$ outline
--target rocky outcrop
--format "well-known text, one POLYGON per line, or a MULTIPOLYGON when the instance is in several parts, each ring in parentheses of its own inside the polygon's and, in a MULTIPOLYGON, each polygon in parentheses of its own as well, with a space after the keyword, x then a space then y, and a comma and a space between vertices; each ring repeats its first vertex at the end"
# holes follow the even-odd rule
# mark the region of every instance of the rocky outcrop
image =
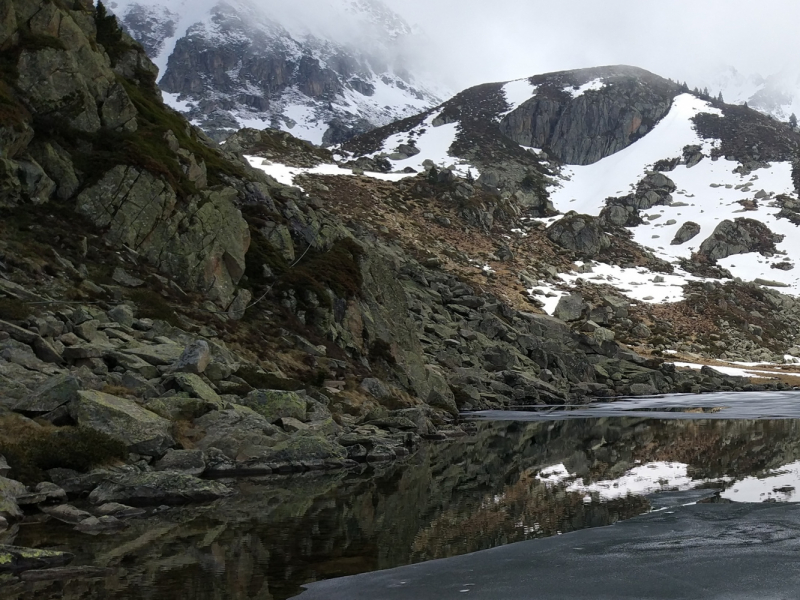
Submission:
POLYGON ((189 291, 199 290, 224 309, 231 304, 244 269, 244 256, 249 246, 249 231, 236 205, 246 197, 245 184, 221 179, 222 174, 243 176, 243 166, 230 163, 206 138, 189 128, 164 104, 153 82, 157 70, 137 43, 118 30, 115 18, 77 2, 74 9, 40 0, 15 0, 9 4, 17 31, 1 40, 10 66, 2 91, 4 105, 0 141, 4 160, 0 169, 0 189, 4 190, 2 206, 10 207, 59 201, 76 207, 115 247, 128 247, 189 291), (206 190, 210 179, 217 187, 206 190))
POLYGON ((701 244, 698 254, 709 261, 713 262, 729 256, 751 252, 758 252, 765 255, 772 256, 777 250, 774 244, 782 242, 784 236, 775 234, 765 225, 757 220, 745 218, 738 218, 732 221, 728 220, 722 221, 711 235, 701 244))
POLYGON ((152 456, 161 456, 176 443, 171 435, 171 423, 129 400, 94 391, 80 391, 77 399, 69 406, 70 416, 82 427, 96 431, 123 442, 131 452, 152 456))
POLYGON ((600 219, 587 215, 583 215, 573 212, 569 212, 549 227, 546 234, 550 240, 562 247, 578 253, 583 256, 590 258, 597 256, 603 250, 611 246, 611 239, 605 232, 600 219))
POLYGON ((531 78, 532 85, 538 86, 535 96, 501 119, 501 132, 522 146, 546 149, 560 160, 568 164, 588 165, 625 148, 649 131, 669 111, 673 98, 679 91, 677 85, 640 69, 622 66, 617 66, 547 74, 531 78), (602 87, 574 96, 569 89, 576 89, 594 80, 601 80, 602 87))

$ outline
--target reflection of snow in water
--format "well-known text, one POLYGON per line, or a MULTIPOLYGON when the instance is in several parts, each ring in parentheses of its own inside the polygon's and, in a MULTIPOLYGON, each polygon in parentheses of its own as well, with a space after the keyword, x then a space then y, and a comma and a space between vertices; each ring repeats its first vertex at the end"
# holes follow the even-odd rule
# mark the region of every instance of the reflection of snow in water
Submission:
MULTIPOLYGON (((617 479, 605 480, 585 484, 567 469, 564 464, 553 465, 540 471, 536 477, 548 485, 566 484, 566 491, 587 494, 583 501, 591 503, 591 498, 588 494, 597 494, 601 500, 607 501, 622 498, 628 495, 645 495, 666 491, 685 491, 697 488, 710 482, 728 483, 735 480, 729 476, 716 480, 694 479, 688 475, 688 464, 673 462, 654 462, 632 468, 617 479)), ((747 477, 737 481, 721 493, 721 497, 734 502, 751 503, 770 501, 783 502, 800 502, 800 460, 772 471, 764 477, 747 477)))
POLYGON ((604 500, 611 500, 621 498, 629 495, 644 495, 666 490, 687 490, 692 489, 702 482, 693 480, 688 474, 688 465, 682 463, 664 462, 656 462, 635 467, 617 479, 596 482, 586 485, 581 481, 576 481, 567 487, 568 492, 596 493, 604 500))
POLYGON ((748 477, 737 482, 730 488, 721 493, 721 497, 736 502, 743 502, 748 503, 769 501, 790 502, 800 502, 800 466, 800 462, 795 462, 775 470, 765 477, 748 477))

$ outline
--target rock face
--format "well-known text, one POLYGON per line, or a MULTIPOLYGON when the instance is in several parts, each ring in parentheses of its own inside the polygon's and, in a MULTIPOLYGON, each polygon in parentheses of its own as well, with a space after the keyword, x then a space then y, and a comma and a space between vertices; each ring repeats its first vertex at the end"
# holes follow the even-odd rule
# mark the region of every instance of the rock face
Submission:
POLYGON ((231 188, 224 191, 205 191, 185 207, 180 207, 174 190, 163 180, 145 171, 121 165, 112 169, 94 186, 81 193, 77 199, 77 209, 97 226, 108 230, 106 236, 112 243, 133 248, 162 270, 173 275, 180 285, 187 288, 208 290, 209 296, 226 307, 233 299, 236 284, 244 273, 244 258, 250 242, 249 228, 234 203, 238 193, 231 188))
POLYGON ((152 83, 158 71, 138 44, 118 30, 115 19, 78 2, 73 10, 42 0, 13 0, 7 7, 14 19, 3 21, 10 27, 0 42, 13 67, 2 93, 5 109, 0 124, 2 206, 41 204, 55 199, 76 204, 77 211, 105 233, 105 240, 115 246, 129 248, 188 290, 200 290, 225 309, 234 298, 237 284, 244 271, 244 257, 249 245, 249 230, 237 206, 243 197, 232 179, 220 180, 221 173, 243 176, 244 170, 227 162, 208 139, 175 120, 175 114, 162 103, 160 92, 152 83), (141 135, 156 141, 148 148, 141 135), (15 33, 15 28, 23 28, 29 37, 15 33))
POLYGON ((650 130, 669 110, 673 99, 679 91, 677 85, 641 69, 617 66, 547 74, 531 78, 531 84, 538 87, 536 95, 503 118, 500 125, 502 133, 525 147, 546 148, 560 160, 568 164, 584 165, 591 164, 623 149, 650 130), (570 92, 595 80, 599 83, 594 88, 577 95, 570 92))
POLYGON ((594 257, 603 250, 611 246, 610 238, 603 229, 601 221, 596 217, 570 212, 548 228, 547 235, 550 240, 562 247, 579 253, 589 258, 594 257))
POLYGON ((171 435, 171 423, 131 401, 95 391, 80 391, 77 400, 70 404, 70 415, 79 425, 108 435, 125 443, 130 451, 151 456, 161 456, 176 443, 171 435))
POLYGON ((699 235, 701 228, 699 224, 691 221, 688 221, 682 225, 676 233, 674 238, 671 243, 671 245, 681 245, 689 241, 699 235))
POLYGON ((783 235, 774 234, 766 225, 757 220, 745 218, 738 218, 732 221, 725 220, 720 223, 710 237, 701 244, 699 254, 711 262, 734 255, 751 252, 759 252, 766 255, 772 255, 777 251, 775 244, 783 241, 783 235))

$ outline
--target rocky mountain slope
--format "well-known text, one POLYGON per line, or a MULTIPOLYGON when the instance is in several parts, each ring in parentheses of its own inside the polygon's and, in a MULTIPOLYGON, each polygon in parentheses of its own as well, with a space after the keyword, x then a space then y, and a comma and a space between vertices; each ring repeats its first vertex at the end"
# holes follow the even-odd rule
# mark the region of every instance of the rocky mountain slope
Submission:
POLYGON ((181 0, 154 2, 147 0, 117 0, 108 3, 128 32, 141 43, 162 72, 159 81, 167 102, 219 141, 241 127, 273 127, 318 144, 340 143, 352 135, 409 116, 438 103, 434 91, 412 78, 408 57, 416 37, 410 26, 378 0, 328 0, 297 4, 286 2, 261 3, 243 0, 198 3, 181 0))
MULTIPOLYGON (((795 360, 790 356, 799 353, 794 312, 775 310, 784 300, 768 301, 766 309, 748 308, 730 324, 724 315, 735 313, 737 300, 725 302, 707 335, 725 329, 724 338, 692 343, 691 327, 681 327, 681 336, 668 331, 677 326, 675 317, 697 292, 697 284, 741 287, 738 276, 768 295, 780 290, 796 294, 799 281, 793 274, 797 258, 792 242, 798 220, 792 217, 797 195, 794 163, 800 136, 789 127, 746 107, 725 104, 686 92, 672 82, 632 67, 608 67, 542 75, 524 80, 473 87, 435 109, 353 139, 342 147, 339 157, 346 168, 371 170, 383 179, 412 181, 418 171, 435 181, 468 180, 440 198, 473 224, 488 231, 505 226, 508 246, 523 245, 542 227, 548 240, 577 260, 553 281, 528 285, 528 291, 553 315, 559 299, 578 285, 609 286, 629 299, 639 301, 664 316, 647 324, 658 331, 656 352, 688 351, 746 362, 795 360), (756 350, 766 342, 752 331, 770 330, 769 351, 756 350)), ((250 163, 288 182, 299 173, 336 173, 336 168, 291 169, 253 159, 250 163)), ((741 289, 725 297, 753 298, 753 291, 741 289)), ((477 268, 498 268, 489 261, 476 263, 477 268)), ((532 251, 524 259, 539 262, 532 251)))

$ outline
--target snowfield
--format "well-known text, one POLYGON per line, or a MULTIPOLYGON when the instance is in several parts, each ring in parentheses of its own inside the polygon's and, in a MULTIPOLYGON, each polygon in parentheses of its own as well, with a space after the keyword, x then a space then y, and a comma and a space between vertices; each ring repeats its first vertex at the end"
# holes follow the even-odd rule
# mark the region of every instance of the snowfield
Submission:
MULTIPOLYGON (((790 162, 776 163, 745 176, 733 172, 739 163, 723 159, 713 160, 707 157, 691 168, 681 165, 666 174, 678 187, 671 206, 657 206, 643 212, 645 223, 631 229, 637 243, 652 250, 655 255, 670 262, 691 256, 722 220, 744 217, 758 220, 786 239, 776 247, 786 254, 768 258, 756 253, 737 255, 718 261, 720 265, 746 281, 760 279, 785 284, 781 291, 800 295, 800 271, 773 269, 770 265, 787 260, 800 267, 800 250, 794 242, 799 228, 787 220, 774 217, 779 210, 771 201, 779 194, 794 194, 790 162), (679 228, 689 220, 701 225, 701 234, 684 244, 674 246, 670 244, 679 228), (745 210, 739 201, 752 200, 763 190, 767 196, 756 201, 757 210, 745 210)), ((692 95, 684 94, 676 97, 669 113, 650 133, 629 147, 592 165, 565 167, 560 182, 551 189, 551 198, 556 208, 563 213, 572 210, 597 217, 605 204, 606 198, 622 196, 634 192, 637 184, 657 160, 680 157, 686 145, 700 145, 707 156, 715 143, 699 138, 690 119, 701 112, 721 115, 720 111, 692 95)), ((670 286, 677 291, 681 279, 688 281, 691 277, 676 269, 676 276, 663 276, 666 282, 653 284, 652 279, 658 275, 639 270, 639 275, 603 264, 594 271, 625 290, 628 297, 654 302, 682 300, 682 294, 668 292, 670 286)), ((575 277, 567 275, 565 279, 574 281, 575 277)), ((548 224, 558 219, 548 219, 548 224)))

